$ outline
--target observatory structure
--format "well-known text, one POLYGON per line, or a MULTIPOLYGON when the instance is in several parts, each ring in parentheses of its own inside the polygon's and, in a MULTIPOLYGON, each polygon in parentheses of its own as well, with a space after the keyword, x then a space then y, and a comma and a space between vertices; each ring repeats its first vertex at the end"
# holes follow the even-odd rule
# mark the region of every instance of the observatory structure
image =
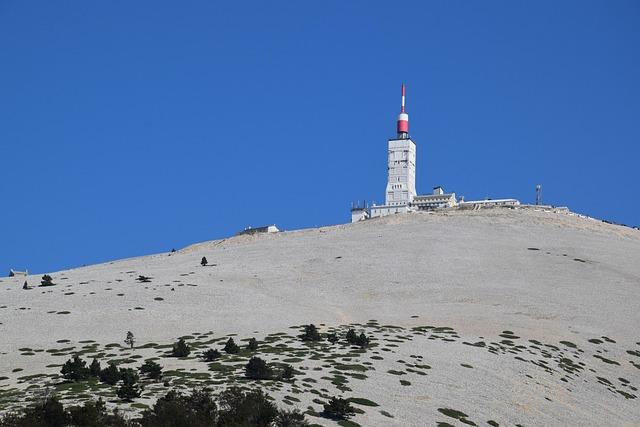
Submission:
POLYGON ((365 219, 403 213, 418 210, 430 210, 439 208, 457 206, 455 193, 445 193, 441 186, 435 187, 432 194, 422 195, 417 195, 415 182, 416 176, 416 144, 409 134, 409 117, 405 108, 406 88, 403 83, 401 90, 401 106, 396 128, 397 132, 396 137, 388 140, 388 151, 387 164, 388 176, 385 194, 385 205, 353 205, 351 211, 353 223, 365 219))

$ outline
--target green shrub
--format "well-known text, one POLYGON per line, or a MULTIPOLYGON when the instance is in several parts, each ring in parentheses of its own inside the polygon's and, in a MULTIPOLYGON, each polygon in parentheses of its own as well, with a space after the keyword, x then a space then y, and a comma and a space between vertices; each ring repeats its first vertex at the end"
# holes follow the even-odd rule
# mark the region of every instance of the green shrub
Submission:
POLYGON ((334 333, 329 333, 331 334, 327 334, 327 341, 328 341, 333 344, 335 344, 339 340, 336 334, 334 333))
POLYGON ((258 357, 252 357, 249 361, 245 367, 245 374, 247 378, 251 379, 260 380, 264 380, 273 378, 273 371, 264 360, 258 357))
POLYGON ((282 410, 279 412, 275 421, 275 427, 306 427, 310 425, 306 420, 303 413, 296 409, 292 411, 282 410))
POLYGON ((58 400, 56 396, 51 396, 39 401, 25 409, 22 415, 14 415, 0 419, 0 426, 13 427, 62 427, 67 425, 67 416, 62 405, 58 400))
POLYGON ((138 420, 142 427, 179 427, 183 426, 196 427, 205 427, 214 426, 217 416, 217 407, 208 390, 193 390, 190 396, 185 396, 173 390, 168 392, 165 396, 158 399, 152 409, 146 411, 142 414, 142 418, 138 420))
POLYGON ((319 341, 323 340, 315 325, 313 324, 309 324, 304 327, 304 331, 302 335, 299 337, 304 341, 319 341))
POLYGON ((89 370, 90 376, 98 378, 100 377, 101 369, 100 363, 95 357, 89 367, 89 370))
POLYGON ((180 339, 173 345, 172 352, 172 356, 175 357, 187 357, 190 353, 190 348, 182 338, 180 339))
POLYGON ((203 256, 201 260, 201 266, 206 266, 208 263, 207 258, 203 256))
POLYGON ((370 341, 368 337, 363 333, 361 333, 357 338, 355 341, 355 344, 361 347, 366 347, 368 346, 370 341))
POLYGON ((100 373, 100 381, 107 384, 111 385, 115 385, 120 379, 120 372, 117 366, 113 363, 109 363, 107 367, 103 369, 100 373))
POLYGON ((125 401, 129 402, 136 398, 140 397, 141 393, 140 387, 138 385, 139 377, 137 373, 134 369, 130 368, 120 368, 120 376, 122 383, 120 387, 116 391, 117 396, 125 401))
POLYGON ((137 383, 123 382, 119 388, 116 391, 117 396, 123 400, 127 402, 131 402, 132 400, 141 396, 141 392, 140 388, 137 383))
POLYGON ((250 391, 245 393, 239 388, 233 387, 221 393, 218 400, 219 409, 217 426, 262 426, 266 427, 272 425, 278 414, 277 407, 269 400, 267 395, 263 391, 259 390, 250 391))
POLYGON ((41 281, 41 285, 39 285, 43 287, 48 286, 53 286, 57 284, 53 283, 52 278, 50 275, 45 274, 44 276, 43 274, 41 281))
POLYGON ((285 365, 282 371, 281 376, 284 379, 292 379, 294 375, 294 370, 292 366, 290 365, 285 365))
POLYGON ((67 409, 69 423, 68 426, 97 427, 124 427, 130 425, 125 418, 116 411, 112 414, 107 414, 106 410, 106 406, 103 400, 100 398, 95 402, 85 402, 83 406, 75 406, 67 409))
POLYGON ((120 368, 119 370, 120 376, 120 380, 124 383, 136 384, 139 380, 139 376, 137 372, 132 368, 120 368))
POLYGON ((80 359, 79 355, 75 355, 64 364, 61 369, 61 373, 65 379, 72 381, 79 381, 87 379, 90 375, 90 370, 86 366, 86 362, 80 359))
POLYGON ((228 354, 237 354, 240 350, 239 346, 236 344, 234 340, 230 337, 226 343, 224 349, 224 351, 228 354))
POLYGON ((202 353, 202 357, 205 361, 210 362, 215 360, 221 357, 221 353, 216 349, 207 349, 202 353))
POLYGON ((257 350, 258 348, 258 343, 256 339, 255 338, 251 338, 248 342, 247 347, 248 350, 253 351, 257 350))
POLYGON ((162 367, 157 363, 151 360, 146 360, 144 364, 139 368, 140 373, 146 375, 150 378, 155 380, 159 380, 162 376, 162 367))
POLYGON ((323 413, 326 417, 334 419, 339 419, 344 420, 354 415, 355 415, 355 410, 347 400, 340 398, 332 397, 328 403, 324 405, 324 409, 323 413))
POLYGON ((131 349, 133 349, 135 342, 135 338, 132 332, 130 331, 128 331, 126 335, 126 337, 124 341, 131 349))

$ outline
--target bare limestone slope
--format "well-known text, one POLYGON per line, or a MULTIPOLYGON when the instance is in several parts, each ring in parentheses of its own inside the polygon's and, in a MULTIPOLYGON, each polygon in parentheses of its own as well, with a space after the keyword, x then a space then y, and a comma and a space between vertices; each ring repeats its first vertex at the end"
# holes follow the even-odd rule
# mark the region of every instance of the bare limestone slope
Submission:
MULTIPOLYGON (((133 331, 141 347, 146 343, 168 344, 183 335, 221 337, 233 333, 243 337, 290 333, 289 345, 294 346, 296 331, 289 327, 310 323, 342 331, 349 324, 372 335, 375 345, 362 354, 342 355, 343 365, 318 365, 313 358, 292 362, 310 380, 289 403, 311 413, 323 409, 309 391, 313 382, 323 394, 364 397, 380 405, 365 407, 353 420, 363 425, 432 425, 443 421, 457 426, 461 419, 483 425, 490 419, 504 425, 640 425, 640 267, 640 231, 607 224, 572 214, 529 209, 489 209, 431 214, 420 213, 389 217, 353 224, 200 243, 171 254, 160 254, 53 273, 55 286, 22 290, 23 278, 3 278, 0 282, 0 378, 0 387, 15 394, 0 395, 0 410, 9 408, 20 391, 45 379, 27 376, 44 373, 52 384, 64 358, 90 341, 98 345, 121 343, 127 330, 133 331), (336 387, 336 371, 344 370, 349 384, 336 387), (146 284, 136 280, 140 275, 152 278, 146 284), (199 266, 204 255, 211 265, 199 266)), ((182 361, 166 358, 162 362, 166 369, 208 369, 197 359, 182 361)), ((293 391, 276 387, 271 392, 282 399, 293 391)), ((313 417, 313 423, 336 425, 330 420, 313 417)), ((154 356, 148 348, 138 350, 142 358, 154 356)), ((39 277, 28 277, 30 286, 39 284, 39 277)))

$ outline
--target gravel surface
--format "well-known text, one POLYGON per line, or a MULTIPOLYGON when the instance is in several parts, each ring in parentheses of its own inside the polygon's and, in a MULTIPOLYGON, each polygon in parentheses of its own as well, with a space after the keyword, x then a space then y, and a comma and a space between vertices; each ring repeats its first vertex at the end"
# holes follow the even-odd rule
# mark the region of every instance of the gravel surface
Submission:
MULTIPOLYGON (((452 327, 457 336, 449 342, 417 335, 389 351, 366 380, 350 381, 348 396, 361 396, 381 405, 352 419, 362 425, 435 425, 438 421, 462 426, 446 408, 463 412, 479 426, 492 419, 503 425, 640 425, 640 357, 632 354, 640 349, 640 231, 608 224, 568 212, 497 208, 474 211, 419 213, 382 218, 359 223, 266 235, 242 236, 196 244, 171 254, 165 253, 50 273, 56 286, 39 288, 40 276, 26 278, 33 289, 22 290, 23 278, 0 278, 0 378, 0 388, 17 385, 19 376, 58 370, 45 368, 53 360, 47 351, 25 357, 23 348, 50 349, 59 340, 121 343, 127 330, 134 331, 140 346, 147 342, 171 342, 177 337, 197 331, 261 337, 307 323, 332 327, 375 320, 381 325, 394 325, 406 332, 420 326, 452 327), (387 373, 399 369, 418 354, 431 367, 427 375, 387 373), (582 368, 573 375, 562 369, 562 358, 570 358, 582 368), (552 371, 535 363, 546 359, 552 371), (147 283, 136 280, 142 275, 151 278, 147 283), (468 345, 484 340, 486 347, 468 345), (210 266, 199 265, 205 255, 210 266)), ((331 426, 336 424, 316 417, 312 421, 331 426)), ((313 396, 303 398, 300 407, 305 409, 313 396)), ((384 330, 376 334, 382 344, 384 330)))

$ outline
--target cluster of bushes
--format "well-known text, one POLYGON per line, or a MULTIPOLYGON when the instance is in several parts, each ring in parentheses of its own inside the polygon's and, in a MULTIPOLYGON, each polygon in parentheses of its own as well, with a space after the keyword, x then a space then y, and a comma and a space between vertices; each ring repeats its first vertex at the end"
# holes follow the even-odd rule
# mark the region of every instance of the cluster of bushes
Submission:
MULTIPOLYGON (((222 355, 220 351, 216 349, 207 349, 202 352, 201 356, 205 361, 210 362, 220 358, 222 355)), ((236 354, 240 353, 241 349, 235 342, 233 338, 229 338, 226 342, 223 351, 228 354, 236 354)), ((250 351, 256 351, 258 348, 258 342, 255 338, 251 338, 248 342, 246 348, 250 351)), ((175 356, 175 350, 174 353, 175 356)))
POLYGON ((221 352, 216 349, 207 349, 202 353, 202 357, 205 361, 210 362, 220 358, 221 356, 221 352))
POLYGON ((321 341, 322 337, 319 332, 317 328, 314 324, 308 324, 310 325, 305 325, 303 334, 299 337, 304 341, 321 341))
POLYGON ((183 338, 180 338, 177 342, 173 344, 172 351, 172 353, 171 353, 173 357, 186 357, 190 354, 191 350, 190 348, 183 338))
POLYGON ((324 405, 323 415, 329 418, 341 420, 344 420, 356 414, 353 407, 348 400, 340 398, 332 397, 328 403, 324 405))
POLYGON ((348 342, 353 345, 356 345, 362 347, 366 347, 368 346, 370 341, 368 337, 363 333, 359 335, 357 335, 354 329, 349 329, 345 337, 347 341, 348 342))
POLYGON ((234 342, 233 338, 229 338, 224 347, 224 352, 228 354, 236 354, 240 352, 240 347, 234 342))
POLYGON ((285 365, 278 373, 262 359, 258 357, 252 357, 245 367, 245 376, 250 379, 259 380, 287 380, 293 378, 294 374, 294 368, 290 365, 285 365))
MULTIPOLYGON (((100 363, 97 359, 93 359, 92 363, 87 367, 85 362, 77 355, 75 355, 62 366, 61 373, 66 380, 75 382, 96 378, 101 382, 111 385, 117 385, 120 381, 120 385, 116 392, 119 398, 128 401, 141 396, 141 390, 138 384, 139 380, 139 374, 132 368, 118 368, 115 364, 110 363, 104 368, 101 367, 100 363)), ((162 376, 162 366, 151 360, 147 360, 139 369, 140 373, 154 380, 159 380, 162 376)))
POLYGON ((49 286, 53 286, 57 285, 53 282, 52 276, 46 274, 42 276, 42 277, 40 286, 44 287, 49 286))
POLYGON ((128 427, 134 425, 116 412, 112 414, 107 413, 104 402, 100 399, 95 402, 87 402, 82 406, 75 406, 65 409, 55 396, 42 399, 27 407, 20 413, 9 413, 0 418, 0 427, 63 427, 67 426, 106 427, 128 427))
POLYGON ((171 391, 157 401, 152 408, 144 411, 139 418, 127 419, 115 411, 112 415, 107 412, 103 401, 88 402, 81 406, 66 408, 54 397, 45 399, 23 410, 21 414, 8 414, 0 419, 0 427, 64 427, 69 426, 114 427, 176 427, 180 426, 201 427, 255 426, 292 427, 304 427, 309 425, 302 413, 298 411, 279 410, 270 397, 260 390, 244 391, 235 387, 223 391, 215 401, 208 390, 195 390, 189 395, 184 395, 179 392, 171 391))
MULTIPOLYGON (((363 333, 357 335, 354 329, 349 329, 345 336, 345 338, 348 343, 362 347, 367 347, 371 340, 363 333)), ((322 336, 314 324, 304 325, 304 332, 299 337, 304 341, 322 341, 322 336)), ((333 344, 339 341, 339 339, 336 333, 326 333, 326 339, 333 344)))

